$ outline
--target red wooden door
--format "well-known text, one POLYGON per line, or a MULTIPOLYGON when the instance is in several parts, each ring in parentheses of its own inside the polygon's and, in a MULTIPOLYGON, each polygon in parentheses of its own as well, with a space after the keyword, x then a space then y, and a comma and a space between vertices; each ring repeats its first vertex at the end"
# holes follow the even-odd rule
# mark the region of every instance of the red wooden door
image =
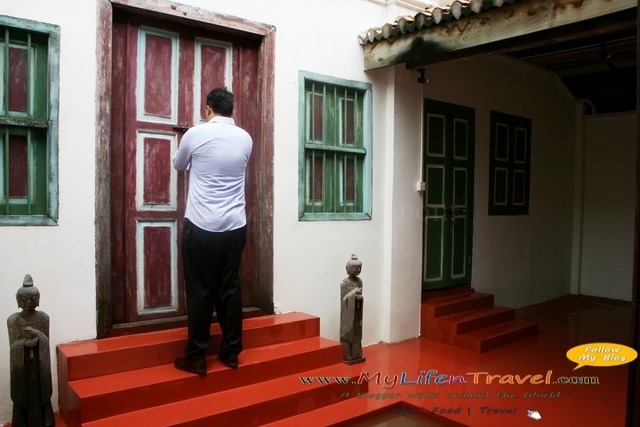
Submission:
MULTIPOLYGON (((240 63, 244 56, 231 40, 222 40, 209 32, 198 34, 194 29, 168 23, 142 22, 127 17, 114 20, 113 38, 112 149, 112 317, 115 324, 179 317, 185 315, 182 268, 179 250, 187 190, 186 174, 173 169, 171 159, 185 130, 189 127, 206 121, 204 110, 207 93, 214 87, 226 86, 235 91, 238 86, 240 63)), ((246 306, 252 304, 252 277, 245 272, 255 262, 250 249, 244 258, 243 297, 246 306)), ((253 174, 249 170, 248 187, 253 174)), ((253 198, 249 193, 247 200, 250 204, 253 198)))

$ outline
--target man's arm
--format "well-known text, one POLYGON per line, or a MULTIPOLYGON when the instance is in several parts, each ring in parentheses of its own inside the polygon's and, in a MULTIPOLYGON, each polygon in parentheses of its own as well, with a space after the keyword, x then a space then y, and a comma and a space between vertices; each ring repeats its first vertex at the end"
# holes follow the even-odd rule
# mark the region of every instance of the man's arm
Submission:
POLYGON ((191 162, 191 151, 189 142, 191 138, 189 129, 183 136, 179 145, 178 149, 173 157, 173 165, 176 170, 189 170, 191 162))

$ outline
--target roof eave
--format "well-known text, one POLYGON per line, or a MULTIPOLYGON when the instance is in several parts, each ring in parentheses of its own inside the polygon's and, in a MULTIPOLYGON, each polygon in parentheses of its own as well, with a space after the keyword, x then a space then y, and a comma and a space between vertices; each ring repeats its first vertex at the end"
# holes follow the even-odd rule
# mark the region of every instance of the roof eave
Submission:
POLYGON ((463 55, 476 54, 490 49, 501 41, 524 37, 535 38, 536 33, 570 26, 594 19, 602 20, 611 15, 635 9, 637 5, 637 0, 617 0, 613 1, 591 0, 532 0, 525 2, 517 2, 477 13, 453 19, 400 35, 384 37, 372 43, 364 43, 364 69, 368 70, 405 63, 410 67, 452 59, 463 55))

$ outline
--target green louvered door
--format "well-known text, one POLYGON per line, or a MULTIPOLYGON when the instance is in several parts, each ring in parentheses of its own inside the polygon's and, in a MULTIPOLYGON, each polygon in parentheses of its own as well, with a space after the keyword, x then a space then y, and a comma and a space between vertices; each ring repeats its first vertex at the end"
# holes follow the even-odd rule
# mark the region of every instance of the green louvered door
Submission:
POLYGON ((473 224, 473 178, 475 114, 473 109, 431 100, 425 100, 424 135, 424 169, 426 188, 424 200, 423 251, 423 290, 439 289, 467 283, 471 278, 471 267, 473 224))

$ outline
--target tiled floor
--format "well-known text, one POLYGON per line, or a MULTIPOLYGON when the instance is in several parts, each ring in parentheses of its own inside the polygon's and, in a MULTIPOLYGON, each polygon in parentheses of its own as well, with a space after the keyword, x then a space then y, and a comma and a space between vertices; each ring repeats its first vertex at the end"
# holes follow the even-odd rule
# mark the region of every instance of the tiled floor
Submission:
POLYGON ((539 322, 539 335, 481 354, 424 339, 417 339, 391 345, 379 344, 365 348, 366 363, 352 366, 352 380, 369 380, 369 395, 362 397, 371 408, 383 408, 372 421, 356 424, 362 426, 441 426, 427 415, 435 412, 466 425, 475 427, 494 426, 506 427, 535 426, 594 426, 623 427, 625 422, 628 364, 611 367, 586 366, 574 371, 576 364, 567 359, 566 352, 575 345, 599 342, 629 345, 631 341, 631 304, 590 297, 567 296, 556 300, 519 310, 518 316, 539 322), (585 377, 596 384, 558 384, 559 377, 585 377), (537 411, 541 418, 537 420, 528 416, 528 411, 537 411), (414 406, 389 407, 390 401, 414 406), (465 380, 449 383, 452 377, 465 380), (488 385, 489 375, 495 376, 488 385), (379 385, 375 377, 380 374, 379 385))

